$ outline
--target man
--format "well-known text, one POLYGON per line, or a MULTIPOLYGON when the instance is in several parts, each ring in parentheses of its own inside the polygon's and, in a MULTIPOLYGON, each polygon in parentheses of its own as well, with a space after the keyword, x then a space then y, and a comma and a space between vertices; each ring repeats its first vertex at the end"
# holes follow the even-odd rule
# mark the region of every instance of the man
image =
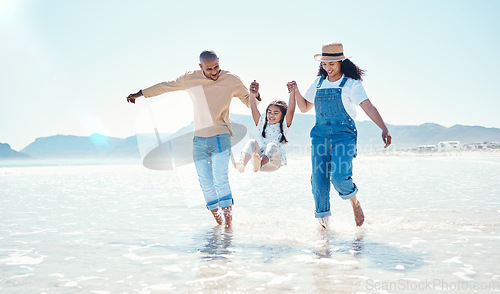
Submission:
POLYGON ((237 97, 250 108, 250 95, 255 95, 258 101, 262 100, 258 92, 259 84, 254 81, 251 85, 250 94, 237 75, 219 69, 219 59, 214 51, 203 51, 200 55, 200 70, 189 72, 172 81, 160 83, 140 91, 127 97, 128 102, 135 103, 135 99, 143 96, 147 98, 174 91, 183 90, 188 91, 193 101, 194 113, 194 124, 195 128, 193 142, 193 158, 207 207, 212 213, 216 221, 221 226, 225 220, 226 227, 230 227, 232 220, 232 210, 233 200, 228 179, 228 162, 229 164, 232 131, 229 116, 230 103, 233 97, 237 97))

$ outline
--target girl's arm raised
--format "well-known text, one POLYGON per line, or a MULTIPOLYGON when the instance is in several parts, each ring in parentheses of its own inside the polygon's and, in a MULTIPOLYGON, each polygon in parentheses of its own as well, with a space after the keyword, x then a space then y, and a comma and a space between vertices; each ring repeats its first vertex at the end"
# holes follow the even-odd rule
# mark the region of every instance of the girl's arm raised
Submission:
POLYGON ((292 83, 288 83, 288 87, 290 92, 293 88, 295 92, 295 98, 297 105, 302 113, 308 112, 314 105, 314 104, 306 100, 301 94, 299 90, 295 81, 290 82, 292 83))
POLYGON ((392 138, 390 135, 387 127, 381 116, 376 108, 371 102, 369 99, 365 99, 360 105, 361 107, 368 116, 378 127, 382 129, 382 137, 383 141, 385 144, 384 148, 387 148, 391 143, 392 138))
POLYGON ((261 115, 257 107, 256 99, 256 95, 258 95, 259 89, 259 85, 255 80, 251 83, 250 88, 250 98, 249 96, 250 102, 250 107, 252 112, 252 116, 256 126, 258 125, 259 121, 261 115))
POLYGON ((287 84, 287 87, 288 85, 290 95, 289 96, 288 109, 286 115, 286 119, 287 127, 290 127, 292 123, 294 115, 295 109, 296 100, 295 95, 296 95, 296 91, 295 86, 294 88, 292 84, 292 88, 290 91, 290 84, 295 83, 293 80, 292 82, 287 84))

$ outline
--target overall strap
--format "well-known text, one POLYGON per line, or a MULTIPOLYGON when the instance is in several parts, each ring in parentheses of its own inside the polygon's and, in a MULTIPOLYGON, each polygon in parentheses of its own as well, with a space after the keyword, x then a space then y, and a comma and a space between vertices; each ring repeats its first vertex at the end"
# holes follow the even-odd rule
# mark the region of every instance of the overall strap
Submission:
POLYGON ((325 76, 322 75, 320 78, 319 82, 318 80, 317 89, 319 89, 320 88, 322 84, 325 79, 325 76))
POLYGON ((341 88, 344 86, 347 81, 347 77, 345 75, 341 82, 339 86, 341 88))

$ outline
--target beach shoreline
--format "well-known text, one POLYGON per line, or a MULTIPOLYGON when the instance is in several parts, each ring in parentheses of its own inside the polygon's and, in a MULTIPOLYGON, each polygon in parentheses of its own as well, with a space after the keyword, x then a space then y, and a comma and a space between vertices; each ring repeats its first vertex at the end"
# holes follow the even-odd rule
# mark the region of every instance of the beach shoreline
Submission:
MULTIPOLYGON (((58 158, 35 158, 9 159, 0 161, 0 168, 19 167, 56 166, 69 166, 92 165, 133 165, 142 164, 142 160, 138 158, 58 158)), ((471 158, 475 157, 494 158, 500 158, 500 149, 488 150, 468 150, 446 151, 418 151, 394 150, 390 150, 363 152, 359 150, 357 158, 370 157, 442 157, 471 158)), ((289 154, 290 160, 297 160, 310 159, 310 154, 299 152, 289 154)))
POLYGON ((415 157, 413 156, 422 157, 478 157, 500 157, 500 149, 492 149, 490 150, 465 150, 443 151, 424 151, 402 150, 388 150, 372 152, 362 153, 361 152, 360 156, 399 156, 404 157, 402 156, 415 157))

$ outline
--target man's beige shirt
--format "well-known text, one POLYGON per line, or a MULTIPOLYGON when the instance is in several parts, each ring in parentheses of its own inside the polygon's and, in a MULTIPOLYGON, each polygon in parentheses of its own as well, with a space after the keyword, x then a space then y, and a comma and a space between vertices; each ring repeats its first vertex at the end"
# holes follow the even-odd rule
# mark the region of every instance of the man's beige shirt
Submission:
POLYGON ((231 101, 233 97, 237 97, 248 107, 250 107, 250 94, 239 78, 239 77, 227 71, 221 70, 219 77, 216 81, 206 78, 201 70, 188 72, 175 80, 160 83, 142 90, 143 95, 147 98, 174 91, 185 90, 189 93, 192 99, 194 110, 194 122, 195 130, 194 135, 201 137, 211 137, 220 134, 229 133, 233 136, 229 114, 231 101))

